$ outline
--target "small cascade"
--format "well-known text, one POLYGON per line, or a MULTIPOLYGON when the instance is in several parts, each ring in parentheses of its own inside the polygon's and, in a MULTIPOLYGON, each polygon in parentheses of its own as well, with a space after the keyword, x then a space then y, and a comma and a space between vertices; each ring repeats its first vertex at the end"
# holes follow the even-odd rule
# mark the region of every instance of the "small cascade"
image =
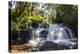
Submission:
POLYGON ((73 38, 73 35, 71 29, 70 29, 66 27, 67 28, 65 28, 68 34, 69 34, 69 38, 73 38))
POLYGON ((73 42, 70 41, 73 37, 72 31, 68 28, 67 27, 62 25, 63 24, 50 24, 48 28, 46 28, 42 27, 44 28, 40 27, 42 24, 39 24, 39 26, 37 29, 33 29, 32 34, 33 32, 33 38, 32 36, 34 42, 35 41, 37 43, 41 44, 42 45, 47 41, 53 41, 51 42, 56 43, 60 45, 62 44, 63 45, 69 45, 73 43, 73 42), (42 34, 40 33, 44 31, 47 32, 45 36, 44 34, 46 33, 42 33, 42 34), (43 37, 42 38, 42 36, 43 36, 43 37), (45 39, 45 37, 46 37, 46 38, 45 39))
POLYGON ((18 40, 21 40, 20 34, 20 30, 18 30, 18 40))

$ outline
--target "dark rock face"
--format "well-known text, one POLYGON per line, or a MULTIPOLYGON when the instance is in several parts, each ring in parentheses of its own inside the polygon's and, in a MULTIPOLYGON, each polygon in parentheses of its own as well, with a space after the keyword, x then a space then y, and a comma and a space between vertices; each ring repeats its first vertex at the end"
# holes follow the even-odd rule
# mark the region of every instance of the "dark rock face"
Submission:
POLYGON ((30 30, 26 31, 28 30, 21 30, 20 33, 20 37, 21 37, 23 41, 27 41, 31 39, 31 34, 30 36, 31 31, 30 30))
POLYGON ((49 28, 49 24, 41 24, 41 26, 39 27, 44 28, 49 28))
POLYGON ((31 31, 32 30, 22 30, 18 31, 13 31, 11 34, 11 43, 16 44, 20 44, 27 43, 25 42, 31 39, 31 33, 30 35, 31 31), (20 40, 18 40, 18 37, 20 37, 20 40))
POLYGON ((44 44, 40 49, 40 51, 44 51, 55 50, 59 50, 68 49, 68 47, 67 46, 59 45, 55 43, 48 41, 44 43, 44 44))
POLYGON ((11 32, 11 40, 17 40, 18 36, 18 31, 15 31, 11 32))
POLYGON ((43 38, 47 38, 48 31, 41 31, 40 33, 40 37, 43 38))

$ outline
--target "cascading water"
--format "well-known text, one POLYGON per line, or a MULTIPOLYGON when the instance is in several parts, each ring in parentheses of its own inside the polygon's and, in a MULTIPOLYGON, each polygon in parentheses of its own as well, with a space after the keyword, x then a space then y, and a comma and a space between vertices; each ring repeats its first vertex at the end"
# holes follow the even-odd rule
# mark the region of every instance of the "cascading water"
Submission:
MULTIPOLYGON (((75 42, 69 41, 74 38, 72 32, 69 28, 67 28, 66 26, 60 26, 60 24, 50 24, 48 28, 42 28, 42 27, 41 28, 40 27, 34 30, 33 31, 32 33, 33 33, 33 40, 36 44, 38 44, 41 46, 47 41, 50 41, 59 45, 65 45, 65 46, 73 45, 76 44, 75 42), (41 37, 41 36, 44 36, 44 33, 42 35, 41 32, 45 31, 45 32, 48 32, 48 33, 46 33, 45 37, 41 37), (46 38, 45 38, 46 37, 46 38)), ((61 25, 62 25, 62 24, 61 25)))
MULTIPOLYGON (((32 43, 35 45, 38 44, 41 46, 47 41, 50 41, 59 45, 66 45, 64 46, 74 45, 77 43, 70 40, 78 40, 72 36, 74 36, 71 29, 70 29, 66 26, 62 25, 64 24, 59 24, 55 23, 57 24, 49 24, 49 27, 46 28, 42 27, 42 24, 39 24, 39 27, 37 29, 33 29, 32 32, 32 37, 33 35, 31 42, 32 43), (44 34, 45 32, 46 34, 45 36, 44 34), (44 36, 46 37, 41 37, 44 36), (44 30, 44 33, 43 32, 44 30), (42 34, 41 35, 41 33, 42 33, 42 34)), ((51 8, 47 5, 42 3, 39 3, 38 7, 37 8, 38 10, 42 10, 44 13, 44 15, 46 18, 50 15, 54 16, 55 19, 56 17, 56 11, 51 8)))
POLYGON ((49 33, 47 37, 47 41, 51 41, 55 43, 59 43, 59 46, 61 44, 65 45, 69 45, 74 43, 75 42, 68 41, 73 38, 74 38, 72 32, 69 28, 65 27, 66 26, 61 27, 57 24, 53 24, 52 26, 51 24, 48 30, 49 30, 49 33))
POLYGON ((20 33, 20 29, 18 32, 18 40, 21 40, 20 33))

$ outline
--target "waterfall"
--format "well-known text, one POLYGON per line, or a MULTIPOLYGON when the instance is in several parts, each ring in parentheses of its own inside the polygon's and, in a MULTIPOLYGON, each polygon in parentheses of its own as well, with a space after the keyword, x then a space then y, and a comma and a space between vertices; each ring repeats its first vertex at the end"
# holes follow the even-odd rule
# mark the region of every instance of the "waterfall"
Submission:
POLYGON ((37 29, 33 30, 33 40, 37 43, 41 44, 42 45, 47 41, 51 41, 60 45, 62 44, 63 45, 67 45, 65 46, 75 43, 71 41, 70 41, 73 37, 72 31, 67 27, 62 25, 63 24, 49 24, 49 26, 50 27, 46 28, 42 27, 44 28, 40 27, 41 25, 40 23, 39 26, 37 29), (44 31, 48 32, 46 36, 47 36, 47 38, 43 37, 40 36, 44 36, 44 32, 42 35, 41 32, 44 31))
POLYGON ((70 38, 73 38, 72 32, 71 29, 70 29, 66 27, 65 29, 68 31, 70 38))

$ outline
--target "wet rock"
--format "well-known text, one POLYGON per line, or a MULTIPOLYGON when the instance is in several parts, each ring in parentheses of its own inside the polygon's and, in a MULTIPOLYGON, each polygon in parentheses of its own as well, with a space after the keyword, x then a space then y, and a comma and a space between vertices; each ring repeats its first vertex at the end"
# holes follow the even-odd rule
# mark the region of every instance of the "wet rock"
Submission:
POLYGON ((60 50, 68 48, 69 47, 67 47, 63 45, 59 45, 55 43, 48 41, 44 43, 44 44, 40 49, 40 51, 44 51, 55 50, 60 50))

